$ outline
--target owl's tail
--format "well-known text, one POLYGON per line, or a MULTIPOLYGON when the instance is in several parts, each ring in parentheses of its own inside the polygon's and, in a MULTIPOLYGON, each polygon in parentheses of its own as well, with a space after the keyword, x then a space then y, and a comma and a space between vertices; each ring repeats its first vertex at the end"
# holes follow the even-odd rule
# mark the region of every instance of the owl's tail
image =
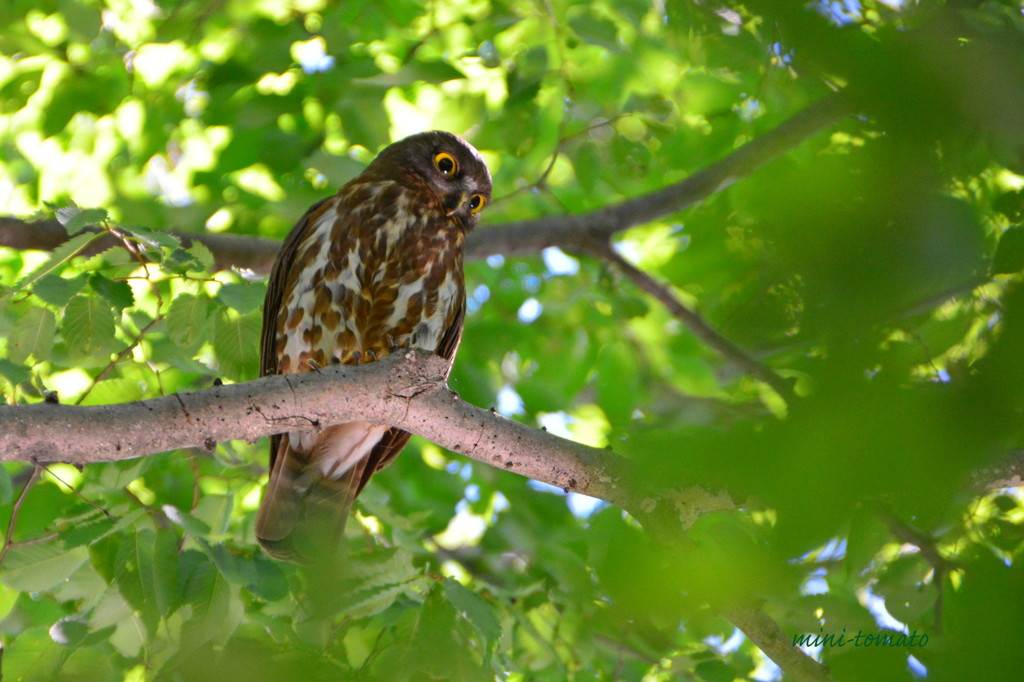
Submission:
POLYGON ((350 509, 359 491, 367 458, 363 457, 338 478, 325 476, 315 461, 315 454, 302 453, 292 447, 287 435, 281 435, 268 484, 255 521, 255 534, 260 544, 268 555, 275 559, 303 564, 331 559, 338 550, 350 509))

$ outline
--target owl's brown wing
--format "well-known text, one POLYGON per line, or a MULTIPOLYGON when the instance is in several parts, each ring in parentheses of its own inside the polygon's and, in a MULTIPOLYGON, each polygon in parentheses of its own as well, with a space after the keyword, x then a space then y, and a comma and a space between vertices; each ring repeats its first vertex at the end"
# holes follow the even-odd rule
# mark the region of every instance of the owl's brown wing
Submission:
MULTIPOLYGON (((358 472, 353 472, 353 478, 358 477, 353 497, 358 496, 373 474, 387 467, 400 453, 412 435, 402 429, 390 428, 383 436, 364 461, 360 463, 358 472)), ((452 322, 445 331, 438 343, 437 354, 449 361, 448 372, 450 372, 456 352, 462 337, 466 307, 464 294, 459 303, 452 322)))
MULTIPOLYGON (((336 197, 332 196, 317 202, 299 219, 286 238, 270 276, 264 304, 263 324, 261 332, 260 353, 260 377, 277 374, 278 365, 278 355, 276 345, 276 332, 278 324, 278 318, 287 284, 288 275, 291 271, 297 249, 310 225, 315 224, 320 215, 327 209, 330 201, 336 197)), ((275 435, 270 437, 270 453, 269 464, 272 471, 282 436, 275 435)))

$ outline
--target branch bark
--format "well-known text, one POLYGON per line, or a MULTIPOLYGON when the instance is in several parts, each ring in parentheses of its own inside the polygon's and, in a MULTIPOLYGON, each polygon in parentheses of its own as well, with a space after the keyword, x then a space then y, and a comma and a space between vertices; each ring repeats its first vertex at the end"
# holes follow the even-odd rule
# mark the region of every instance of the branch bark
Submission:
POLYGON ((565 489, 603 499, 628 509, 633 505, 622 484, 625 465, 621 459, 607 451, 588 447, 507 419, 464 402, 444 384, 446 363, 436 355, 414 351, 359 366, 332 365, 317 372, 283 375, 129 403, 98 406, 72 406, 48 403, 0 407, 0 461, 65 462, 76 464, 122 460, 181 448, 198 447, 213 448, 218 441, 237 439, 253 440, 280 432, 362 420, 403 428, 449 449, 485 463, 565 489))
POLYGON ((787 678, 797 682, 835 682, 827 667, 811 658, 798 648, 789 643, 790 638, 760 607, 734 605, 717 609, 718 613, 729 620, 747 636, 758 648, 784 671, 787 678))

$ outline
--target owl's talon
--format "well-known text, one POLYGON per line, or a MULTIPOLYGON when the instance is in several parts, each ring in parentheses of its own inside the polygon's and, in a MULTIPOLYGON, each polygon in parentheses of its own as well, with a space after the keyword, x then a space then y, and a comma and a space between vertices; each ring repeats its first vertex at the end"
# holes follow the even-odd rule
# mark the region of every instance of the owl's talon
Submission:
POLYGON ((307 365, 310 370, 320 373, 320 367, 318 363, 312 359, 307 360, 307 365))

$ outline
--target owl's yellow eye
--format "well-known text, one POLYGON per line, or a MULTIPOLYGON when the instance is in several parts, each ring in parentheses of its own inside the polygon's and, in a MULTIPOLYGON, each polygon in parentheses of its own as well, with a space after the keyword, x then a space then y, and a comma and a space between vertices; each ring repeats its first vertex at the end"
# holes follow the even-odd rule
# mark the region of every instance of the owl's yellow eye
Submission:
POLYGON ((450 154, 446 152, 440 152, 434 155, 433 162, 438 171, 447 177, 453 177, 458 171, 458 164, 455 158, 450 154))
POLYGON ((469 206, 472 213, 477 213, 483 209, 487 202, 486 197, 478 193, 472 195, 469 200, 469 206))

